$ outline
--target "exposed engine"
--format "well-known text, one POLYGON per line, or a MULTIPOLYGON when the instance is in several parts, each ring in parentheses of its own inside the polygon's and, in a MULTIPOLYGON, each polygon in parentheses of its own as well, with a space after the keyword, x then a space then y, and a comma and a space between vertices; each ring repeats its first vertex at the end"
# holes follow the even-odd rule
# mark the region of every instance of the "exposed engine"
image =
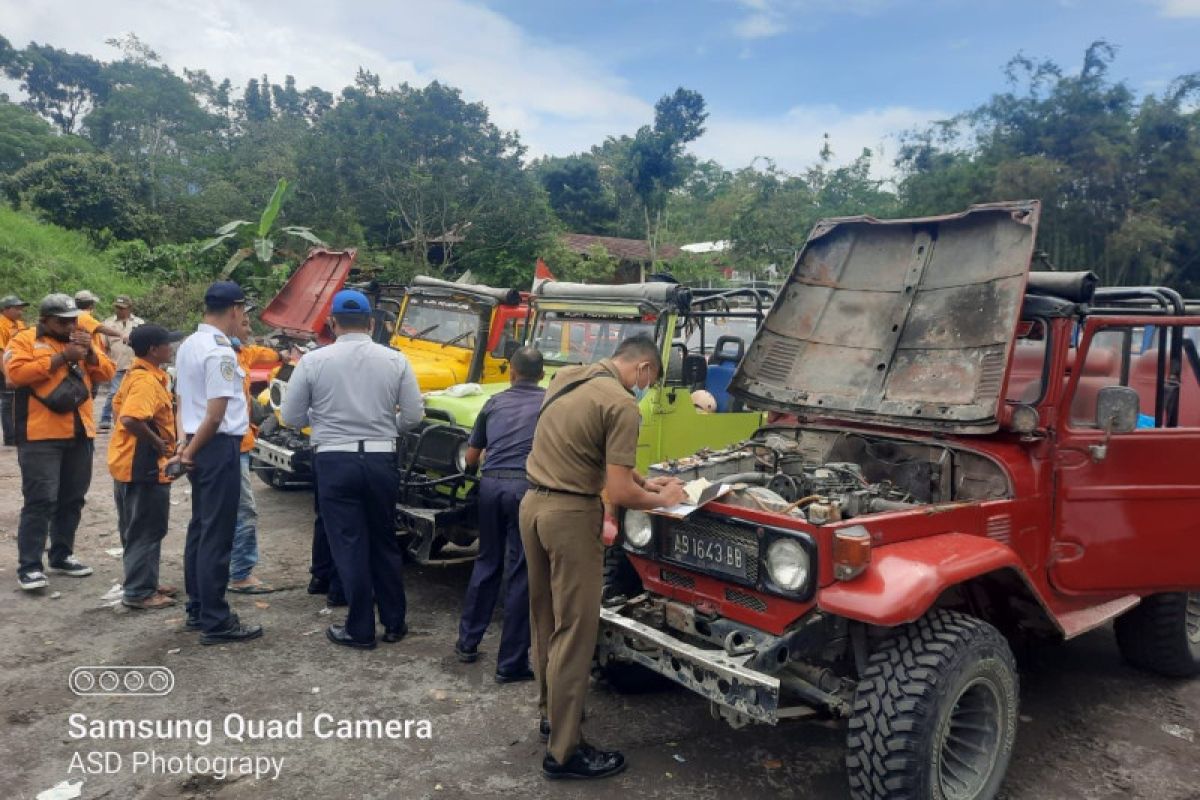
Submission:
POLYGON ((1008 480, 998 466, 986 457, 935 442, 906 441, 848 431, 813 428, 776 428, 761 430, 755 438, 721 451, 702 451, 696 455, 651 466, 651 474, 676 476, 686 481, 703 478, 712 483, 734 484, 742 487, 721 501, 731 504, 802 517, 814 525, 938 503, 1005 498, 1010 493, 1008 480))

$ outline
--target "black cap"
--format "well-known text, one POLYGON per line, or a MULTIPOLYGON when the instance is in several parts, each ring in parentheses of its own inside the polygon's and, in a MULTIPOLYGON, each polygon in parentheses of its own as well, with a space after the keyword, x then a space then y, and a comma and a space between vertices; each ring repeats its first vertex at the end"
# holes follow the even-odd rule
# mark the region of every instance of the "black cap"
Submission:
POLYGON ((206 291, 204 301, 206 308, 213 310, 222 310, 236 304, 245 302, 246 298, 244 292, 238 284, 232 281, 218 281, 210 285, 206 291))
POLYGON ((179 341, 184 337, 182 333, 171 331, 161 326, 150 324, 144 324, 136 327, 129 333, 129 343, 136 356, 144 357, 152 347, 179 341))
POLYGON ((6 309, 14 307, 25 307, 29 305, 28 303, 22 300, 17 295, 9 295, 0 299, 0 309, 6 309))
POLYGON ((69 318, 78 317, 81 312, 76 306, 75 302, 68 294, 54 293, 44 297, 39 306, 39 316, 43 317, 50 316, 69 318))

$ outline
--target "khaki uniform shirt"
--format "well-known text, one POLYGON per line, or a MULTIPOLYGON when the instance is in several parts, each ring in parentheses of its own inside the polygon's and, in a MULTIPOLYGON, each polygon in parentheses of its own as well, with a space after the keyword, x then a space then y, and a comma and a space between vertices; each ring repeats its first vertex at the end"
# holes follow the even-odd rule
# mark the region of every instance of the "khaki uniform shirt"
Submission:
POLYGON ((605 359, 595 364, 562 368, 555 375, 546 392, 546 409, 539 419, 527 465, 527 474, 532 484, 550 489, 578 494, 599 495, 604 486, 606 465, 635 467, 640 414, 635 398, 620 382, 616 368, 611 360, 605 359), (564 388, 587 376, 591 379, 573 389, 559 400, 554 399, 564 388))
MULTIPOLYGON (((135 356, 131 347, 123 343, 119 337, 104 336, 108 351, 116 366, 117 371, 128 371, 132 366, 135 356)), ((105 320, 103 324, 108 327, 118 330, 125 334, 129 334, 135 327, 144 324, 144 320, 134 315, 123 320, 119 319, 114 315, 105 320)))

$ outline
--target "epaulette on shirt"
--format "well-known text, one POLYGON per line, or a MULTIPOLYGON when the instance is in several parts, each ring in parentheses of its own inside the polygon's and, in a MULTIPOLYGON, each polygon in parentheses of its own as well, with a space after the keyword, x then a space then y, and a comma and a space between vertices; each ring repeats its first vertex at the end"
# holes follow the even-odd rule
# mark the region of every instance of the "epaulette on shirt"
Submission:
POLYGON ((214 334, 214 340, 217 345, 224 346, 232 346, 231 341, 225 336, 221 334, 214 334))

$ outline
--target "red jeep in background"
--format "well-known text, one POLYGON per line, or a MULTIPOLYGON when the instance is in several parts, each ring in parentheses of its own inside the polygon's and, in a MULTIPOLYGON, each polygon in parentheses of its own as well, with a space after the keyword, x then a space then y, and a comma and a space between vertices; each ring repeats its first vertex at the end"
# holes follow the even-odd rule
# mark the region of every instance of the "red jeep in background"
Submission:
POLYGON ((625 587, 603 611, 597 657, 601 670, 618 671, 634 664, 668 677, 712 701, 714 711, 736 726, 815 716, 848 719, 847 764, 851 795, 857 798, 989 798, 999 791, 1018 723, 1018 676, 1007 639, 1032 635, 1066 640, 1114 619, 1121 654, 1136 666, 1172 677, 1200 672, 1200 475, 1193 465, 1200 441, 1200 363, 1195 344, 1200 322, 1175 292, 1162 288, 1096 289, 1092 273, 1029 273, 1041 206, 1029 201, 974 206, 959 215, 908 220, 836 219, 818 223, 735 376, 730 391, 749 406, 771 411, 777 421, 737 447, 658 465, 656 472, 743 486, 682 519, 626 510, 620 539, 641 585, 625 587))

